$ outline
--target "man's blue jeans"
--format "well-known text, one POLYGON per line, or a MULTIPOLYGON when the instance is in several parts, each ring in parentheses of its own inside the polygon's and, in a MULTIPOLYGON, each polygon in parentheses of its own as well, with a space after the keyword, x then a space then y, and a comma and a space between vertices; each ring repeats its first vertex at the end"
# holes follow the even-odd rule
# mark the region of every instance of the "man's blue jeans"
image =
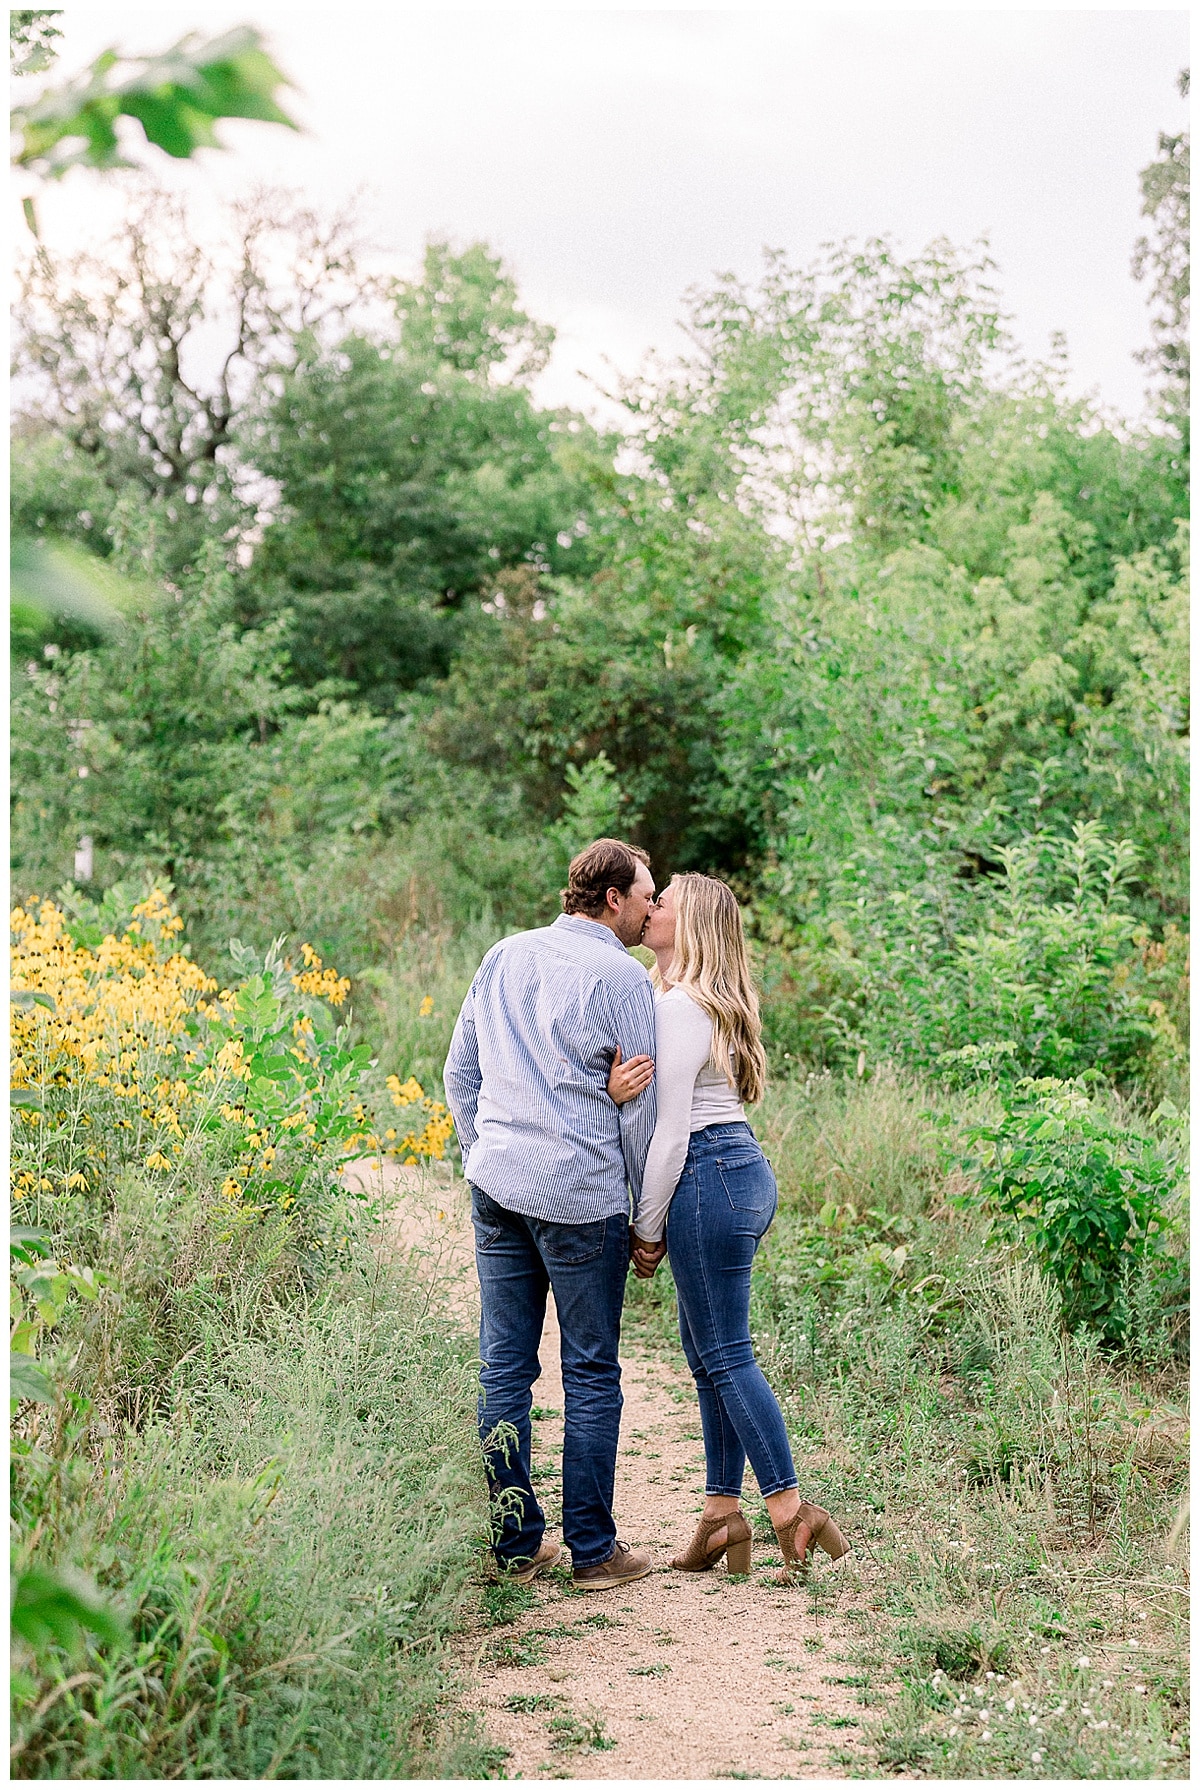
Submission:
POLYGON ((511 1212, 472 1185, 472 1211, 482 1300, 480 1350, 482 1364, 479 1424, 490 1488, 496 1505, 494 1552, 505 1567, 536 1556, 545 1530, 545 1518, 530 1482, 532 1388, 541 1372, 538 1354, 549 1288, 553 1288, 560 1328, 565 1427, 563 1462, 563 1535, 576 1569, 598 1564, 612 1556, 616 1535, 612 1506, 622 1398, 618 1357, 621 1313, 629 1258, 629 1223, 624 1215, 584 1224, 551 1223, 511 1212), (499 1425, 507 1426, 508 1440, 494 1436, 499 1425))
POLYGON ((669 1208, 666 1233, 669 1259, 677 1290, 681 1341, 697 1387, 707 1463, 707 1494, 740 1497, 747 1455, 764 1496, 798 1484, 787 1434, 776 1398, 755 1359, 749 1325, 751 1267, 759 1242, 775 1216, 777 1191, 773 1172, 747 1123, 714 1125, 692 1135, 684 1168, 669 1208))

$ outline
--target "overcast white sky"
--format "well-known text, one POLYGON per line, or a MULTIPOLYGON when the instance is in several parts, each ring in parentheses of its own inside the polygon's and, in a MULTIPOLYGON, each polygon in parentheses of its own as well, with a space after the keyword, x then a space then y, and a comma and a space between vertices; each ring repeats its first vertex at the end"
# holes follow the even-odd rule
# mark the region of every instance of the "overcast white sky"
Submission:
MULTIPOLYGON (((683 291, 719 269, 753 274, 765 244, 804 260, 826 239, 889 232, 910 249, 941 233, 964 243, 988 235, 1020 341, 1031 355, 1045 355, 1053 330, 1067 335, 1075 385, 1131 416, 1142 408, 1144 375, 1131 356, 1147 339, 1145 295, 1128 274, 1132 245, 1140 230, 1137 170, 1154 154, 1157 132, 1185 121, 1174 78, 1189 58, 1185 10, 704 10, 364 8, 350 3, 311 12, 245 1, 235 6, 67 7, 60 73, 72 73, 109 44, 131 52, 162 49, 189 29, 258 23, 299 91, 292 102, 306 135, 245 123, 220 127, 233 153, 205 152, 193 166, 161 167, 173 183, 220 196, 267 179, 331 204, 363 187, 369 232, 401 265, 414 265, 427 232, 489 240, 510 260, 529 307, 561 332, 542 396, 588 405, 579 369, 599 372, 604 355, 631 371, 649 346, 670 349, 683 291)), ((64 250, 86 241, 117 202, 94 176, 79 172, 40 200, 45 236, 64 250)))

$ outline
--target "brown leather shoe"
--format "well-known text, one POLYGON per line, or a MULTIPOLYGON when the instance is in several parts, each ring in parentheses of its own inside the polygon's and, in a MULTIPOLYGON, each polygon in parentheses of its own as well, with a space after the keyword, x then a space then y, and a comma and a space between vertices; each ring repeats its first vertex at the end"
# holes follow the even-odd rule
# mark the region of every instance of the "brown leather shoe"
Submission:
POLYGON ((616 1541, 612 1555, 600 1564, 573 1570, 573 1583, 580 1591, 600 1591, 629 1583, 648 1575, 652 1570, 651 1558, 648 1552, 632 1550, 628 1544, 616 1541))
POLYGON ((506 1581, 527 1585, 539 1573, 553 1566, 561 1556, 562 1548, 559 1543, 548 1538, 544 1538, 535 1557, 521 1567, 501 1571, 506 1581))
POLYGON ((821 1547, 834 1562, 849 1551, 849 1546, 830 1514, 821 1507, 802 1501, 793 1517, 776 1531, 784 1561, 783 1570, 777 1577, 778 1584, 789 1584, 793 1572, 805 1573, 809 1555, 814 1544, 821 1547))
POLYGON ((671 1564, 675 1570, 695 1572, 711 1570, 724 1554, 727 1559, 727 1571, 736 1574, 749 1574, 752 1562, 752 1532, 740 1509, 710 1518, 701 1518, 693 1538, 687 1549, 674 1557, 671 1564), (713 1538, 723 1530, 726 1538, 715 1545, 713 1538))

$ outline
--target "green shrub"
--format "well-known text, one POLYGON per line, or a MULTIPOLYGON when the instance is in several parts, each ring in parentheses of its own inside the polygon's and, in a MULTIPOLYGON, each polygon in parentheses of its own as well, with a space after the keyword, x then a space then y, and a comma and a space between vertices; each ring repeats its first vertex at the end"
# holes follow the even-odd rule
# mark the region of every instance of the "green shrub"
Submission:
POLYGON ((890 1054, 959 1083, 1034 1075, 1070 1078, 1092 1068, 1123 1084, 1162 1075, 1164 1058, 1179 1054, 1178 1033, 1162 999, 1166 953, 1161 967, 1128 902, 1135 861, 1128 842, 1108 840, 1097 823, 1077 823, 1071 838, 1035 835, 1000 853, 1003 875, 967 890, 929 883, 896 891, 884 900, 871 893, 841 932, 841 970, 857 980, 851 993, 835 996, 825 1013, 829 1031, 844 1058, 861 1049, 869 1060, 890 1054))
POLYGON ((994 1213, 999 1233, 1026 1242, 1062 1294, 1064 1319, 1071 1328, 1087 1323, 1113 1342, 1126 1339, 1130 1321, 1128 1287, 1130 1270, 1162 1251, 1166 1230, 1165 1207, 1180 1178, 1148 1138, 1107 1118, 1080 1082, 1025 1078, 1003 1096, 1003 1117, 996 1123, 976 1126, 969 1135, 975 1152, 965 1160, 978 1185, 960 1200, 980 1203, 994 1213))

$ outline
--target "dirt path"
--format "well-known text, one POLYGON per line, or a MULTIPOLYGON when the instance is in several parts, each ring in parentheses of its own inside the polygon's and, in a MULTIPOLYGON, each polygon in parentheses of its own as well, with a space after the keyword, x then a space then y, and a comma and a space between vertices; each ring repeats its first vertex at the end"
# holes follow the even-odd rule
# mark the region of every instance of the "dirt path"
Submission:
MULTIPOLYGON (((668 1560, 690 1535, 704 1496, 703 1454, 697 1409, 690 1378, 625 1343, 624 1400, 615 1509, 621 1538, 651 1551, 656 1571, 623 1590, 587 1595, 574 1592, 566 1568, 535 1582, 528 1607, 512 1621, 475 1633, 463 1649, 469 1704, 507 1755, 504 1776, 598 1779, 825 1778, 863 1775, 868 1764, 858 1739, 863 1715, 852 1658, 858 1631, 847 1614, 867 1601, 854 1555, 836 1567, 817 1565, 811 1587, 779 1588, 772 1582, 780 1560, 772 1542, 756 1539, 752 1576, 674 1573, 668 1560)), ((434 1250, 462 1276, 464 1315, 473 1287, 473 1254, 462 1186, 409 1177, 396 1234, 409 1247, 434 1250)), ((556 1323, 552 1303, 541 1346, 542 1376, 535 1389, 534 1479, 556 1536, 561 1504, 562 1391, 556 1323)))

